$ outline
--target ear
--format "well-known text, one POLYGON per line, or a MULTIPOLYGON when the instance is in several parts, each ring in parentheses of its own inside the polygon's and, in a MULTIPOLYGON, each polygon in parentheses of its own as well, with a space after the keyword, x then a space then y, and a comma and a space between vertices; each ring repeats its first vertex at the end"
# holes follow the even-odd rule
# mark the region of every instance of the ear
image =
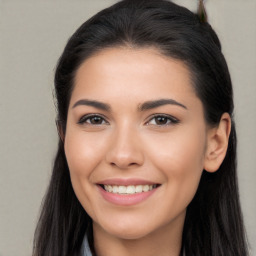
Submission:
POLYGON ((208 130, 207 139, 207 145, 205 157, 204 162, 204 169, 209 172, 214 172, 218 170, 224 159, 225 158, 228 146, 230 132, 231 130, 231 119, 229 114, 228 113, 224 113, 221 118, 218 126, 216 127, 211 128, 208 130))
POLYGON ((64 144, 65 137, 65 134, 63 129, 63 125, 62 125, 60 120, 56 120, 56 125, 59 137, 64 144))

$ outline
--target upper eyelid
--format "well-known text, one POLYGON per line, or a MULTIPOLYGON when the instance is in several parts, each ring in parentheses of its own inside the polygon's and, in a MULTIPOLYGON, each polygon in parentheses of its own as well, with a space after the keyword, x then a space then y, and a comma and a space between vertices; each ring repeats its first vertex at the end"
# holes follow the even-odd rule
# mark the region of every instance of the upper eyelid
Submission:
POLYGON ((178 122, 179 122, 179 119, 173 116, 168 114, 158 113, 156 114, 154 114, 149 117, 147 122, 148 122, 154 118, 159 117, 164 117, 168 118, 172 120, 174 120, 178 122))

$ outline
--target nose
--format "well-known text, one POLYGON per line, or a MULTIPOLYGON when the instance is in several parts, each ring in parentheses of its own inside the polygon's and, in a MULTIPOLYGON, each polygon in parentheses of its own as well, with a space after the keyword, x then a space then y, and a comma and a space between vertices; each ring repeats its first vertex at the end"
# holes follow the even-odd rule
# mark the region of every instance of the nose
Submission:
POLYGON ((137 130, 125 126, 125 128, 113 131, 113 136, 111 137, 111 141, 106 156, 106 160, 110 165, 115 166, 121 169, 127 169, 133 167, 137 167, 143 165, 144 160, 143 147, 142 142, 141 144, 137 130))

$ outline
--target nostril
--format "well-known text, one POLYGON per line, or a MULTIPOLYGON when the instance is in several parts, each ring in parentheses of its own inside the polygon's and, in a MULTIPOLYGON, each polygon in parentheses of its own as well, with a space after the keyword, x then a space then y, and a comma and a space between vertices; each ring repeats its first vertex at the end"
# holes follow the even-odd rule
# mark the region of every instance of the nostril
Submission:
POLYGON ((131 166, 136 166, 139 164, 135 162, 130 163, 122 162, 114 163, 116 162, 111 162, 110 164, 115 167, 124 168, 133 167, 131 166))

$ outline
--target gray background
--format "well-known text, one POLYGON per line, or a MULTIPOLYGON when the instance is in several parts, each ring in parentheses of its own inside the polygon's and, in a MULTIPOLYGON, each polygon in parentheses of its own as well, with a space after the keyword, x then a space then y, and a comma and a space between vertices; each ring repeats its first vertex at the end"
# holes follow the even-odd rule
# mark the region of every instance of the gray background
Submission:
MULTIPOLYGON (((0 172, 0 256, 22 256, 31 255, 33 235, 38 216, 41 201, 48 183, 56 147, 57 137, 55 126, 55 110, 52 95, 54 67, 60 55, 67 40, 79 25, 96 12, 116 1, 104 0, 0 0, 0 146, 0 159, 1 163, 0 172)), ((206 0, 206 5, 210 21, 220 37, 223 46, 223 50, 229 65, 235 92, 235 113, 239 140, 238 149, 239 183, 243 210, 249 239, 252 249, 252 255, 256 255, 256 247, 254 243, 256 239, 256 174, 255 170, 256 162, 256 65, 256 0, 206 0)), ((192 10, 196 10, 196 0, 176 1, 192 10)))

